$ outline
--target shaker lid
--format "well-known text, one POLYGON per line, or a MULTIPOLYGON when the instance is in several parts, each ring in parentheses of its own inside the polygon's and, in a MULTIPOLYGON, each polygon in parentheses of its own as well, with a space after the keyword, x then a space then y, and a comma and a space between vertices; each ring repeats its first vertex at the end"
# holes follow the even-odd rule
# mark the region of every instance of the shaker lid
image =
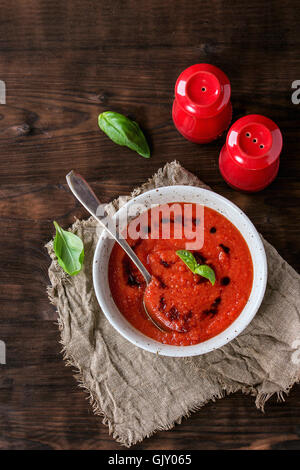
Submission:
POLYGON ((226 145, 229 153, 235 162, 247 169, 258 170, 268 166, 278 159, 282 149, 282 135, 278 126, 270 119, 264 116, 256 114, 252 114, 243 117, 239 119, 232 125, 227 134, 226 145))
POLYGON ((184 70, 179 76, 176 82, 175 89, 175 95, 178 105, 188 113, 198 118, 207 118, 212 117, 221 112, 229 102, 231 93, 231 87, 228 77, 218 68, 210 64, 203 63, 193 65, 184 70))

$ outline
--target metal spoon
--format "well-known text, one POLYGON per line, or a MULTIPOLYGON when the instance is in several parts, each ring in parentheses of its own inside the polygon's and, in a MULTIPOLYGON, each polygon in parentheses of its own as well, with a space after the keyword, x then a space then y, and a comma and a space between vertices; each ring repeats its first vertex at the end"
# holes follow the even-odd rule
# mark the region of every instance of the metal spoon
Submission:
MULTIPOLYGON (((152 278, 150 274, 143 264, 124 238, 117 232, 119 230, 111 231, 110 227, 114 227, 114 223, 107 213, 102 216, 97 215, 97 209, 101 204, 92 189, 82 176, 72 170, 66 176, 67 182, 73 194, 87 210, 108 232, 115 241, 120 245, 136 266, 144 277, 147 285, 149 284, 152 278)), ((143 305, 147 316, 158 329, 163 332, 169 331, 152 318, 145 305, 144 298, 143 301, 143 305)))

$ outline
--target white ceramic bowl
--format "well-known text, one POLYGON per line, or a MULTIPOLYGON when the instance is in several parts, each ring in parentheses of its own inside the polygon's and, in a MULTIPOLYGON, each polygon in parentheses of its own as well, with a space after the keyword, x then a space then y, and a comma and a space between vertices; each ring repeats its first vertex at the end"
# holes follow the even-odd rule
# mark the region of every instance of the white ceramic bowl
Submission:
POLYGON ((95 252, 93 266, 93 275, 94 287, 100 307, 111 324, 120 334, 135 345, 148 351, 166 356, 181 357, 200 355, 221 347, 232 340, 241 333, 254 317, 261 304, 265 291, 267 279, 267 265, 265 252, 261 239, 254 226, 248 218, 238 207, 228 200, 214 192, 191 186, 169 186, 151 190, 138 196, 131 200, 117 212, 122 219, 127 210, 135 204, 142 204, 148 207, 153 204, 158 205, 175 202, 188 202, 201 204, 217 211, 222 214, 235 225, 243 236, 248 245, 251 254, 253 265, 253 283, 251 293, 247 303, 238 318, 225 330, 216 336, 201 343, 189 346, 173 346, 160 343, 146 336, 131 325, 120 312, 115 304, 110 291, 108 280, 108 264, 111 251, 115 241, 109 238, 104 231, 99 239, 95 252))

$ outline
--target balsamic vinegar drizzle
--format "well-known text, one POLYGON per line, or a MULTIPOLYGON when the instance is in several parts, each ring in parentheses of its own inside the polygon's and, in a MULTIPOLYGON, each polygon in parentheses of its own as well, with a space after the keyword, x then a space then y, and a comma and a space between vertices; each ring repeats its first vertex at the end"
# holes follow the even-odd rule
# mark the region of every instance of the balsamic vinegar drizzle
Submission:
POLYGON ((160 259, 160 264, 161 264, 166 268, 170 268, 171 264, 167 262, 162 259, 160 259))
POLYGON ((229 254, 230 250, 230 248, 221 243, 221 244, 218 245, 223 249, 223 251, 227 254, 229 254))
POLYGON ((125 275, 127 278, 127 284, 131 287, 140 287, 141 285, 141 284, 133 273, 131 269, 130 262, 129 258, 126 256, 123 261, 123 267, 125 275))
POLYGON ((204 314, 207 315, 211 314, 214 315, 218 313, 218 306, 221 302, 221 296, 217 297, 211 305, 210 308, 203 311, 204 314))
POLYGON ((221 285, 226 286, 230 283, 230 278, 226 276, 222 278, 221 281, 221 285))

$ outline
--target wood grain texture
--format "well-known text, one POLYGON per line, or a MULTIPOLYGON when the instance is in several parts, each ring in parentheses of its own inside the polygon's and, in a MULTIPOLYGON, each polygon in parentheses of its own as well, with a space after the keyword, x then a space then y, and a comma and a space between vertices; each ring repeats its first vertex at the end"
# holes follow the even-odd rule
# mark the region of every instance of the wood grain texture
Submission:
MULTIPOLYGON (((66 228, 77 217, 87 217, 66 188, 65 175, 71 168, 81 171, 104 202, 120 194, 126 194, 149 177, 166 162, 177 159, 214 189, 240 206, 252 220, 258 229, 296 270, 300 269, 299 244, 300 149, 299 130, 300 107, 291 103, 291 82, 300 78, 298 1, 229 1, 119 0, 78 1, 1 0, 0 5, 0 79, 5 81, 7 89, 7 105, 0 105, 0 229, 1 233, 0 338, 7 344, 7 365, 0 365, 0 449, 120 449, 98 417, 93 416, 84 392, 76 386, 72 370, 65 367, 61 357, 55 309, 49 304, 46 294, 49 261, 44 245, 54 232, 52 222, 54 218, 66 228), (185 141, 174 128, 171 116, 174 83, 181 70, 196 62, 209 62, 221 67, 229 76, 232 84, 233 120, 247 113, 265 114, 276 121, 283 131, 284 147, 279 175, 275 182, 261 193, 250 195, 235 192, 226 185, 218 171, 218 154, 225 137, 202 147, 185 141), (152 148, 152 157, 147 161, 125 148, 117 147, 97 129, 97 115, 104 110, 115 110, 135 118, 145 131, 152 148)), ((299 387, 295 386, 284 404, 273 399, 267 404, 265 415, 256 410, 252 398, 238 394, 209 404, 171 431, 158 433, 134 448, 142 449, 300 449, 300 418, 299 387)))

